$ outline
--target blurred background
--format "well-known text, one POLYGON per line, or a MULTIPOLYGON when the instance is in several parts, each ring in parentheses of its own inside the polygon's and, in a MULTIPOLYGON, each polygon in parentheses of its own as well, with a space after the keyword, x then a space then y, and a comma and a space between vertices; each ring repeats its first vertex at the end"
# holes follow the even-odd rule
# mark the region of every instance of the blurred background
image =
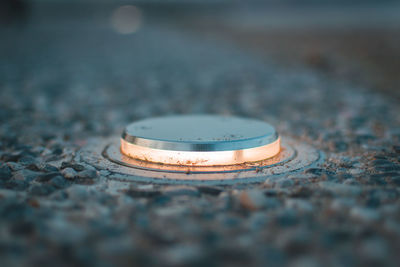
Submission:
MULTIPOLYGON (((140 38, 142 32, 147 30, 149 25, 156 25, 161 28, 173 27, 186 34, 200 36, 205 39, 224 40, 268 60, 273 59, 280 64, 291 66, 298 64, 305 64, 319 71, 335 76, 344 77, 399 98, 399 83, 400 53, 399 49, 400 5, 397 0, 359 0, 343 1, 325 0, 321 1, 311 0, 296 1, 292 0, 236 1, 214 0, 119 1, 64 0, 3 0, 0 5, 0 24, 3 31, 2 52, 5 46, 14 46, 16 40, 10 36, 9 29, 16 33, 29 31, 39 39, 44 31, 54 30, 49 38, 56 37, 66 31, 80 30, 85 32, 85 38, 140 38), (104 29, 103 36, 98 33, 104 29), (121 37, 128 34, 132 37, 121 37)), ((68 41, 83 44, 84 40, 72 33, 68 41)), ((29 42, 34 40, 25 39, 24 44, 29 50, 29 42)), ((7 52, 2 57, 11 55, 7 52)))

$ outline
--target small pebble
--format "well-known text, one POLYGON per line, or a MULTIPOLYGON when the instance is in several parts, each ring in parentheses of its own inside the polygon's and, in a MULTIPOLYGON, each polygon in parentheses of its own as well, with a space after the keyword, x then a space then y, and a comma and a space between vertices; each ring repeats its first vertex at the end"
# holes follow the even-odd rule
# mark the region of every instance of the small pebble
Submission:
POLYGON ((352 218, 366 222, 374 222, 380 219, 380 215, 379 214, 376 210, 369 208, 358 207, 354 207, 350 210, 350 214, 352 218))
POLYGON ((197 187, 197 188, 201 193, 206 194, 217 196, 223 191, 223 190, 217 187, 203 186, 199 186, 201 187, 197 187))
POLYGON ((351 168, 349 171, 349 173, 353 175, 357 175, 363 173, 364 171, 363 169, 359 168, 351 168))
POLYGON ((4 165, 1 165, 0 170, 0 180, 5 181, 6 181, 10 179, 11 179, 12 174, 10 169, 6 164, 2 164, 4 165))
POLYGON ((6 165, 13 171, 18 171, 24 169, 24 165, 23 167, 21 164, 14 162, 7 162, 6 165))
POLYGON ((93 179, 97 177, 97 171, 93 170, 92 170, 86 169, 88 170, 85 170, 78 172, 77 177, 83 179, 93 179))
POLYGON ((277 224, 283 227, 290 227, 295 225, 298 223, 299 217, 297 216, 297 212, 293 209, 284 209, 280 211, 276 219, 277 224))
POLYGON ((390 164, 380 165, 375 167, 375 170, 381 172, 389 172, 400 171, 400 166, 399 164, 391 163, 390 164))
POLYGON ((354 198, 350 198, 342 197, 332 200, 332 201, 330 205, 330 208, 335 211, 337 212, 341 212, 354 206, 356 202, 354 198))
POLYGON ((50 194, 55 191, 55 188, 53 186, 46 184, 34 184, 29 188, 29 192, 33 195, 38 196, 45 196, 50 194))
POLYGON ((294 185, 294 181, 291 179, 283 178, 276 180, 276 186, 279 188, 288 188, 294 185))
POLYGON ((311 168, 305 171, 306 174, 313 174, 318 176, 325 175, 334 175, 334 172, 324 169, 318 168, 311 168))
POLYGON ((163 262, 170 266, 185 266, 190 265, 194 263, 203 257, 204 251, 202 247, 196 244, 179 244, 177 245, 171 246, 164 250, 161 255, 163 262))
POLYGON ((400 186, 400 174, 399 176, 391 177, 390 179, 391 183, 395 184, 396 186, 400 186))
POLYGON ((29 183, 28 182, 24 180, 19 180, 13 179, 11 180, 10 180, 5 183, 5 187, 11 189, 15 190, 20 191, 27 189, 29 187, 29 183))
POLYGON ((360 184, 358 181, 352 178, 348 179, 346 179, 343 183, 344 185, 348 185, 359 186, 360 184))
POLYGON ((37 161, 35 157, 28 155, 26 156, 22 156, 18 161, 21 165, 26 166, 37 163, 37 161))
POLYGON ((278 178, 280 179, 273 178, 269 178, 263 183, 269 187, 284 188, 288 188, 294 185, 294 183, 293 179, 290 179, 285 177, 283 178, 278 178))
POLYGON ((42 174, 39 172, 32 171, 27 169, 23 169, 23 170, 18 171, 13 174, 13 179, 18 180, 29 182, 33 181, 34 180, 42 174))
POLYGON ((390 164, 388 165, 392 164, 392 162, 388 160, 384 159, 377 159, 373 161, 372 160, 372 164, 376 166, 384 166, 390 164))
MULTIPOLYGON (((367 184, 376 185, 387 185, 386 178, 388 175, 388 174, 382 173, 384 174, 374 174, 363 177, 363 181, 367 183, 367 184)), ((389 176, 391 176, 391 174, 389 174, 389 176)))
POLYGON ((313 205, 310 202, 310 201, 299 199, 286 199, 285 203, 285 207, 290 208, 288 209, 293 209, 297 210, 301 212, 309 213, 314 211, 313 205))
POLYGON ((291 192, 291 196, 297 198, 307 198, 311 197, 314 192, 313 190, 308 187, 304 186, 300 186, 302 187, 297 187, 291 192))
POLYGON ((50 184, 55 187, 59 189, 66 187, 69 183, 65 178, 59 175, 54 177, 49 181, 49 185, 50 184))
POLYGON ((41 182, 46 182, 52 179, 52 178, 60 175, 60 174, 57 170, 57 172, 46 173, 38 175, 38 178, 37 176, 36 181, 41 182))
POLYGON ((85 167, 83 165, 74 163, 62 162, 61 167, 62 168, 60 169, 71 168, 78 172, 85 170, 85 167))
POLYGON ((77 172, 73 169, 68 167, 68 168, 63 169, 61 172, 66 179, 73 179, 77 177, 77 172))
POLYGON ((289 266, 292 267, 319 267, 323 265, 315 258, 311 257, 303 256, 304 257, 297 258, 291 262, 289 266))
POLYGON ((263 228, 270 220, 270 219, 265 212, 261 211, 257 211, 259 212, 255 212, 251 213, 251 216, 248 222, 248 223, 252 229, 253 230, 257 231, 263 228))
POLYGON ((141 189, 137 187, 132 187, 126 191, 126 195, 127 195, 134 198, 149 198, 153 197, 158 196, 161 194, 160 191, 156 190, 153 189, 153 187, 149 188, 145 188, 141 189))
POLYGON ((186 196, 199 197, 200 195, 200 193, 198 189, 194 187, 184 186, 167 186, 169 187, 165 187, 162 189, 162 193, 167 196, 173 197, 180 196, 186 196))
POLYGON ((355 196, 361 194, 362 190, 361 187, 354 185, 343 184, 330 182, 321 182, 320 181, 319 186, 324 189, 332 192, 338 195, 347 196, 355 196))
POLYGON ((69 197, 69 199, 78 200, 87 200, 90 194, 88 189, 87 186, 74 184, 75 185, 73 185, 66 189, 65 190, 69 197))
POLYGON ((263 191, 255 189, 251 189, 253 190, 248 190, 240 192, 239 197, 239 199, 241 206, 248 210, 253 211, 269 207, 270 208, 274 208, 280 205, 279 201, 278 201, 274 198, 268 198, 263 192, 263 191))
POLYGON ((99 172, 100 176, 106 177, 111 173, 108 171, 104 170, 100 170, 99 172))
POLYGON ((52 165, 45 163, 43 163, 38 166, 40 170, 44 171, 45 172, 58 172, 58 168, 52 165))
POLYGON ((376 263, 380 262, 383 265, 387 265, 383 263, 387 257, 387 256, 389 249, 387 244, 383 239, 379 238, 368 238, 367 240, 363 240, 361 244, 360 251, 360 255, 361 255, 366 258, 363 259, 365 260, 376 263))

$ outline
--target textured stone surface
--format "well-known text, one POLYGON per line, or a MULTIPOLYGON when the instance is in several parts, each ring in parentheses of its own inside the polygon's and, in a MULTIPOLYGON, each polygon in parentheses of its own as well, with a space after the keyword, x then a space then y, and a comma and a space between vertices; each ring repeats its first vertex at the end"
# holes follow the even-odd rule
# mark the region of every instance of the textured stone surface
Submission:
POLYGON ((400 108, 396 100, 345 80, 328 76, 306 66, 285 67, 263 60, 226 42, 206 39, 148 19, 136 34, 121 35, 113 31, 106 20, 81 17, 79 27, 74 20, 60 20, 44 23, 36 17, 23 29, 6 28, 0 46, 0 230, 0 266, 42 265, 75 265, 108 266, 118 265, 215 266, 271 265, 320 266, 330 261, 333 265, 382 265, 395 266, 399 260, 400 238, 400 171, 399 136, 400 108), (74 161, 74 155, 89 137, 119 134, 124 125, 134 120, 152 116, 188 113, 210 113, 248 116, 268 121, 276 126, 280 133, 310 144, 326 153, 326 161, 323 166, 276 179, 269 179, 262 183, 221 187, 171 186, 121 182, 107 179, 111 173, 74 161))

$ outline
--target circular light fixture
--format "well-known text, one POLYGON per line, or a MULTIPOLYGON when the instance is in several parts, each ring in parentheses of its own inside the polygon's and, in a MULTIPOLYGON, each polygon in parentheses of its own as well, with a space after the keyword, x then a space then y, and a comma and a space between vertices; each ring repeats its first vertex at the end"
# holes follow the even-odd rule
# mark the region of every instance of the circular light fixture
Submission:
POLYGON ((237 183, 245 183, 262 182, 268 177, 279 177, 293 173, 303 171, 307 168, 319 166, 324 160, 324 154, 308 145, 284 136, 283 141, 272 126, 262 121, 233 117, 202 115, 186 115, 154 118, 135 122, 126 127, 121 137, 115 136, 96 138, 90 138, 85 145, 76 155, 75 161, 82 161, 106 173, 108 178, 121 181, 144 182, 174 184, 216 184, 225 185, 237 183))
POLYGON ((235 117, 230 117, 207 115, 182 115, 147 119, 135 122, 127 126, 122 134, 120 150, 122 154, 132 159, 153 163, 184 166, 219 166, 234 165, 262 161, 276 156, 280 151, 280 138, 274 127, 262 121, 235 117))

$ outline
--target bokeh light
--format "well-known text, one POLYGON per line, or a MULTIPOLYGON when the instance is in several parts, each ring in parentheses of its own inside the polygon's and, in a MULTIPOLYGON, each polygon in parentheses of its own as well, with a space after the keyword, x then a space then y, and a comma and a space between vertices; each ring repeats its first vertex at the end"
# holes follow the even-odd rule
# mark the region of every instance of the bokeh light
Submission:
POLYGON ((112 26, 115 31, 121 34, 130 34, 134 33, 138 31, 142 24, 142 13, 136 6, 130 5, 125 5, 117 8, 113 11, 111 17, 110 21, 112 26))

